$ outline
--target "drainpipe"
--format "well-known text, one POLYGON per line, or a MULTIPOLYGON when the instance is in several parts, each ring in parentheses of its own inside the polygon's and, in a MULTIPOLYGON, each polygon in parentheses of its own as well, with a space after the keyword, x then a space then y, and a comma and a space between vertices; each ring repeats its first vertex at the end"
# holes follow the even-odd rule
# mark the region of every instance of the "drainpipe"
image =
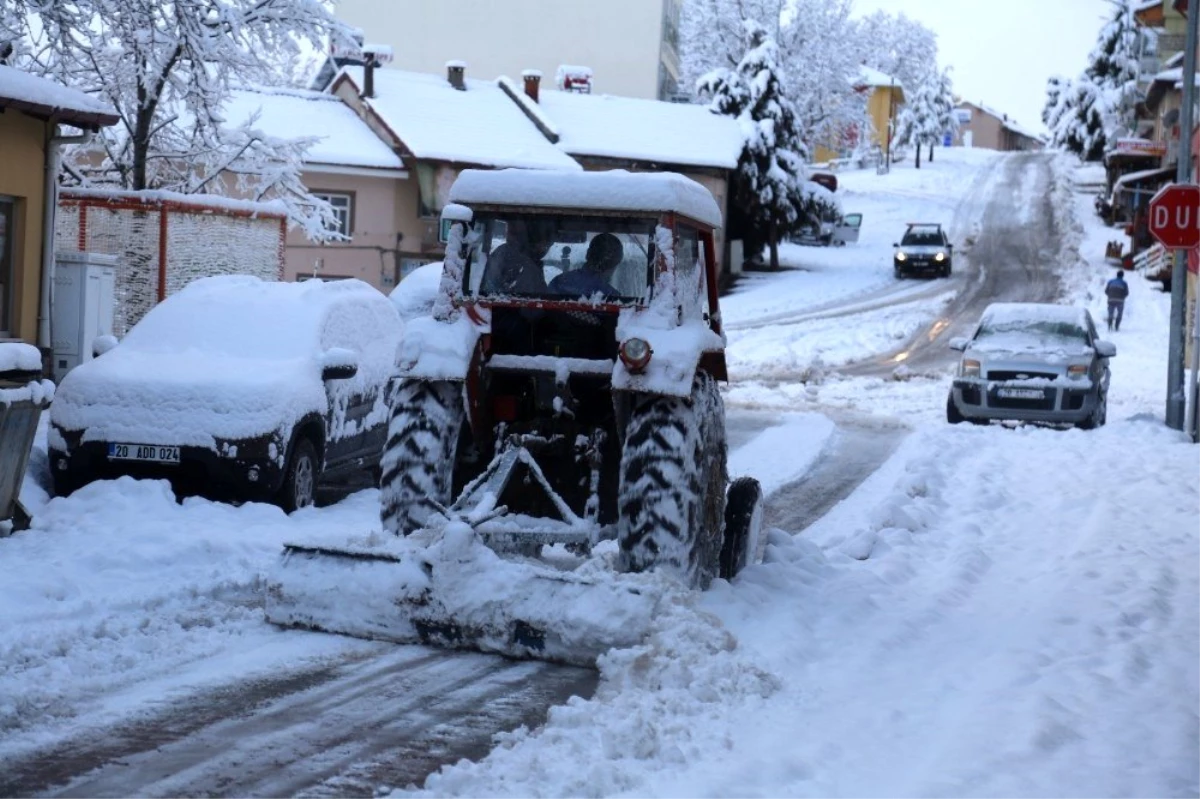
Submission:
MULTIPOLYGON (((52 293, 54 278, 54 235, 57 204, 57 175, 59 167, 59 146, 66 144, 81 144, 90 141, 94 135, 91 131, 72 136, 62 136, 52 133, 46 140, 46 161, 44 181, 44 200, 42 258, 37 344, 40 348, 51 349, 51 323, 52 293)), ((57 123, 51 122, 52 130, 57 131, 57 123)))

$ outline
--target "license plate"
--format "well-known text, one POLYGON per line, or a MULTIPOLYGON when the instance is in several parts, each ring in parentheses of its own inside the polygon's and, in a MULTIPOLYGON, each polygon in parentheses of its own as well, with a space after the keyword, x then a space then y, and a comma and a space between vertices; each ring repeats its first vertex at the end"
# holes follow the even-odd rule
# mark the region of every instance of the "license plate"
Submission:
POLYGON ((164 463, 180 463, 179 446, 109 443, 108 448, 108 456, 110 460, 119 460, 142 461, 164 463))
POLYGON ((1044 399, 1045 395, 1043 390, 1039 389, 1009 388, 999 388, 996 395, 1003 398, 1026 399, 1044 399))

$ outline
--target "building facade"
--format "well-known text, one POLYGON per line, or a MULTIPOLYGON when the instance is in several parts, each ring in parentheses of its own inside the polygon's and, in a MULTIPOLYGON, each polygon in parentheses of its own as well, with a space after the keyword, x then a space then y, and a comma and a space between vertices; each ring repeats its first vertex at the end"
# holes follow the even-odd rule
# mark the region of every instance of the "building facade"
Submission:
POLYGON ((47 175, 54 175, 53 164, 61 123, 92 132, 119 121, 115 110, 87 95, 8 66, 0 65, 0 242, 0 339, 19 339, 48 348, 48 294, 42 294, 47 285, 44 275, 53 266, 53 184, 47 182, 47 175))
POLYGON ((524 69, 537 69, 551 79, 562 65, 578 65, 592 69, 593 92, 649 99, 671 99, 678 91, 680 64, 678 52, 679 17, 683 0, 607 0, 601 4, 558 0, 457 0, 448 3, 425 0, 340 0, 335 9, 339 18, 362 30, 365 42, 390 45, 394 55, 390 67, 417 72, 439 73, 448 60, 464 60, 472 75, 490 80, 505 74, 516 79, 524 69))
POLYGON ((963 101, 956 106, 959 128, 953 139, 953 145, 1007 151, 1040 150, 1045 144, 1039 135, 1023 127, 1005 113, 982 104, 963 101))

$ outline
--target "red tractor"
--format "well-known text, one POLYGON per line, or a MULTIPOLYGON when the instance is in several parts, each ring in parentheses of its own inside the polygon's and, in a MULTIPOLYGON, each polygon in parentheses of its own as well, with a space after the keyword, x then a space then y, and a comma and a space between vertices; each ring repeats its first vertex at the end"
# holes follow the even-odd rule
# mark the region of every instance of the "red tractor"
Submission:
MULTIPOLYGON (((706 588, 715 577, 730 578, 762 556, 761 488, 751 477, 728 481, 724 409, 717 382, 727 379, 718 295, 714 232, 722 218, 708 189, 676 173, 466 171, 456 180, 441 218, 450 230, 440 289, 431 315, 409 321, 398 356, 388 439, 382 462, 381 515, 383 530, 430 547, 451 524, 509 559, 532 561, 548 548, 585 560, 602 541, 616 540, 609 562, 617 572, 667 574, 689 588, 706 588)), ((413 605, 421 623, 405 615, 397 632, 379 633, 385 623, 338 631, 404 640, 414 637, 445 644, 489 649, 579 662, 591 659, 547 645, 546 624, 515 615, 505 620, 511 632, 487 632, 437 594, 437 571, 453 567, 424 558, 424 570, 430 581, 413 605)), ((275 622, 337 629, 314 612, 273 611, 275 622)), ((289 554, 318 558, 334 554, 329 547, 289 547, 289 554)), ((379 557, 391 561, 424 557, 407 550, 379 557)), ((361 563, 370 553, 354 551, 349 559, 361 563)), ((558 557, 556 573, 570 572, 558 557)))

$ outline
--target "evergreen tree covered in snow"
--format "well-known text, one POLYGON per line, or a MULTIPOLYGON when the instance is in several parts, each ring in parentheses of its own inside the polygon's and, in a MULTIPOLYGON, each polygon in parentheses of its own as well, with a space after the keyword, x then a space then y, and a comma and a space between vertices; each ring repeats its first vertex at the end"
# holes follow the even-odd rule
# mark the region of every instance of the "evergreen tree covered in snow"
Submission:
POLYGON ((1086 161, 1099 161, 1115 139, 1133 133, 1136 122, 1136 105, 1138 101, 1139 55, 1142 34, 1134 22, 1132 0, 1113 0, 1114 15, 1102 28, 1084 73, 1074 82, 1056 76, 1047 83, 1047 97, 1042 117, 1050 131, 1051 145, 1074 153, 1086 161))
POLYGON ((775 41, 763 27, 753 20, 744 22, 746 51, 734 68, 715 70, 700 80, 700 93, 710 97, 713 112, 736 117, 745 138, 737 169, 732 179, 729 227, 744 236, 747 252, 759 252, 764 246, 769 248, 770 268, 778 268, 778 241, 797 224, 809 201, 804 194, 806 149, 797 132, 794 108, 784 93, 775 41))
POLYGON ((745 51, 742 27, 749 20, 758 21, 777 44, 779 73, 784 93, 791 101, 800 138, 807 143, 836 141, 848 130, 858 130, 865 115, 865 105, 853 89, 862 49, 854 39, 853 21, 849 19, 851 0, 687 0, 681 20, 681 53, 684 85, 696 85, 696 81, 716 69, 734 69, 745 51))
POLYGON ((912 146, 915 151, 915 167, 920 168, 922 147, 927 145, 931 148, 940 141, 945 130, 945 103, 942 93, 942 76, 935 72, 923 78, 908 98, 897 117, 895 139, 897 143, 912 146))
POLYGON ((254 119, 228 125, 221 110, 233 86, 268 82, 305 41, 322 49, 330 36, 345 38, 346 30, 323 0, 73 0, 66 2, 23 0, 27 35, 31 45, 27 67, 106 100, 119 111, 120 123, 103 131, 88 148, 75 148, 69 156, 71 171, 91 184, 137 190, 152 188, 188 193, 230 193, 230 189, 254 199, 279 198, 288 204, 291 215, 314 238, 327 238, 334 219, 328 205, 311 196, 299 180, 302 155, 311 141, 270 138, 254 128, 254 119))
MULTIPOLYGON (((951 79, 949 73, 951 68, 947 67, 936 77, 935 105, 937 109, 938 127, 942 136, 949 134, 953 137, 960 127, 956 111, 956 100, 951 79)), ((932 163, 934 156, 934 147, 930 144, 929 159, 932 163)))

